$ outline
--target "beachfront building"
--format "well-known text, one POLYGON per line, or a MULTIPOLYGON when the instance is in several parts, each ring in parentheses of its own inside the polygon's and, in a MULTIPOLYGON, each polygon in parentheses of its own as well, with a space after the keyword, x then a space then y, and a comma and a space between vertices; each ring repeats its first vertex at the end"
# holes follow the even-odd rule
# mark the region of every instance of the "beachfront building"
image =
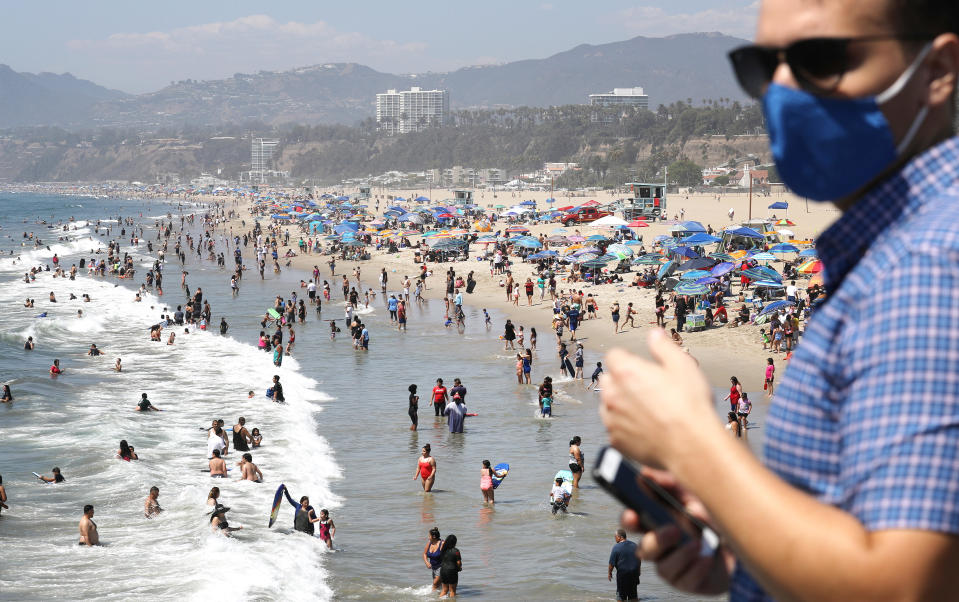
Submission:
POLYGON ((589 105, 598 109, 591 114, 590 119, 592 123, 611 124, 617 117, 614 111, 601 109, 621 109, 620 116, 625 117, 634 110, 648 110, 649 100, 642 87, 634 87, 630 88, 614 88, 611 92, 605 93, 589 94, 588 99, 589 105))
POLYGON ((446 124, 449 116, 449 96, 447 90, 423 90, 417 86, 407 91, 397 91, 393 89, 376 95, 376 120, 378 128, 390 135, 420 131, 428 128, 446 124))
POLYGON ((628 107, 636 109, 649 109, 649 98, 642 87, 633 87, 631 88, 614 88, 612 92, 592 94, 588 96, 590 106, 611 107, 628 107))

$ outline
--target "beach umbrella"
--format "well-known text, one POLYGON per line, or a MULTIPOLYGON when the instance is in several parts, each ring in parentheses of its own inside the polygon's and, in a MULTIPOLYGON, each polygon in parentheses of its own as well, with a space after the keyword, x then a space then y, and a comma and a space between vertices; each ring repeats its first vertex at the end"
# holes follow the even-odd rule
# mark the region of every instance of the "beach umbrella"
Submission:
POLYGON ((708 271, 700 270, 692 270, 685 273, 681 275, 680 279, 684 281, 694 281, 703 278, 710 277, 711 275, 708 271))
POLYGON ((663 264, 660 268, 657 273, 657 279, 661 279, 665 276, 673 273, 677 265, 675 261, 668 261, 667 263, 663 264))
POLYGON ((648 254, 636 258, 633 262, 636 265, 661 265, 665 259, 663 256, 654 254, 648 254))
POLYGON ((724 275, 732 271, 735 267, 733 263, 723 262, 713 267, 710 271, 711 275, 716 277, 724 275))
POLYGON ((510 233, 522 233, 529 232, 529 228, 519 225, 513 225, 506 228, 505 232, 510 233))
POLYGON ((692 282, 681 282, 673 289, 677 294, 695 296, 708 294, 708 287, 705 285, 692 282))
POLYGON ((811 274, 818 273, 822 271, 823 267, 822 261, 817 259, 813 259, 806 262, 800 266, 797 270, 800 273, 807 274, 811 274))
POLYGON ((494 204, 494 209, 504 209, 505 207, 505 205, 499 204, 495 205, 494 204))
POLYGON ((740 260, 746 257, 748 253, 746 250, 738 250, 733 252, 728 255, 730 260, 740 260))
POLYGON ((820 273, 813 274, 809 280, 807 284, 808 287, 812 287, 815 285, 824 286, 824 281, 823 272, 818 272, 820 273))
POLYGON ((604 241, 608 240, 608 237, 598 234, 594 234, 587 237, 586 238, 587 241, 596 241, 594 242, 604 241))
POLYGON ((688 245, 695 244, 699 245, 708 244, 712 244, 720 241, 721 239, 703 232, 700 232, 681 240, 681 244, 688 245))
POLYGON ((746 238, 760 239, 764 239, 764 236, 752 228, 744 227, 734 229, 725 231, 735 236, 738 236, 746 238))
POLYGON ((607 264, 609 260, 605 260, 601 258, 595 258, 582 263, 581 266, 591 269, 604 268, 607 264))
POLYGON ((532 200, 525 200, 520 203, 520 206, 535 206, 536 202, 532 200))
POLYGON ((341 243, 345 246, 356 247, 361 247, 366 245, 363 241, 352 238, 350 238, 352 239, 345 240, 341 243))
POLYGON ((809 248, 801 251, 797 254, 801 257, 805 257, 809 258, 818 256, 818 251, 814 248, 809 248))
POLYGON ((775 222, 775 225, 780 226, 795 226, 796 224, 792 221, 788 219, 780 219, 775 222))
POLYGON ((791 239, 795 237, 795 235, 793 231, 788 229, 779 229, 775 231, 787 239, 791 239))
POLYGON ((716 264, 716 260, 709 258, 695 258, 685 262, 678 267, 678 271, 696 270, 709 269, 716 264))
POLYGON ((527 238, 517 240, 512 244, 525 248, 541 248, 543 245, 538 240, 529 238, 527 238))
POLYGON ((692 259, 698 258, 699 256, 694 250, 688 247, 684 246, 678 246, 673 248, 668 251, 672 254, 692 259))
POLYGON ((689 233, 706 232, 706 228, 698 221, 684 221, 679 224, 672 229, 679 230, 689 232, 689 233))
POLYGON ((583 242, 587 241, 585 240, 587 239, 581 236, 576 235, 572 236, 568 236, 566 237, 568 241, 576 243, 583 242))
POLYGON ((420 195, 413 200, 416 202, 428 202, 431 200, 430 199, 424 196, 420 195))
POLYGON ((698 284, 708 285, 718 283, 719 281, 717 278, 711 276, 707 277, 704 277, 694 281, 698 284))
POLYGON ((796 302, 785 300, 779 300, 769 304, 765 306, 759 314, 759 316, 770 314, 774 312, 782 310, 789 306, 794 306, 796 302))
POLYGON ((594 227, 612 227, 625 226, 628 222, 624 220, 613 215, 609 215, 594 221, 591 225, 594 227))
POLYGON ((753 282, 753 286, 757 288, 785 288, 783 284, 779 282, 768 280, 753 282))
POLYGON ((762 252, 754 254, 750 258, 758 261, 772 261, 777 259, 772 253, 766 252, 762 252))
POLYGON ((768 209, 788 209, 788 203, 784 201, 778 201, 780 202, 775 202, 768 206, 768 209))
POLYGON ((641 241, 637 240, 628 240, 622 243, 628 246, 642 246, 643 244, 641 241))
POLYGON ((597 254, 601 251, 596 247, 584 247, 586 248, 581 248, 574 253, 573 254, 574 256, 578 256, 591 253, 597 254))
POLYGON ((769 251, 771 253, 797 253, 801 250, 794 245, 787 243, 779 243, 770 248, 769 251))
POLYGON ((626 257, 621 257, 624 258, 631 257, 634 255, 634 251, 625 244, 618 243, 616 244, 612 244, 607 247, 607 252, 613 254, 622 254, 626 257))
POLYGON ((334 200, 341 201, 348 201, 350 197, 346 196, 338 196, 334 198, 336 199, 334 200))

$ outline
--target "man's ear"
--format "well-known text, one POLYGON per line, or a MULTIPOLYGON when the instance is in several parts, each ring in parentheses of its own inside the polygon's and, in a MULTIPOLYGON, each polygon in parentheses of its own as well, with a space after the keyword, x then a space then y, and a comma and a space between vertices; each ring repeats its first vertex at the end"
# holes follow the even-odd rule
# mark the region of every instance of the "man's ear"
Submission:
POLYGON ((928 59, 931 69, 931 79, 929 87, 928 103, 930 107, 938 107, 946 103, 953 103, 955 99, 956 86, 959 79, 959 37, 954 33, 945 33, 936 37, 928 59))

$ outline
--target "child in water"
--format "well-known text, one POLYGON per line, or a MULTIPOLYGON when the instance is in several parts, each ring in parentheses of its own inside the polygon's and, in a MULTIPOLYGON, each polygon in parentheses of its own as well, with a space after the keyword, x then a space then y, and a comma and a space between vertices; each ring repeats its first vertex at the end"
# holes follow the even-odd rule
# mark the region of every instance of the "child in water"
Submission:
POLYGON ((491 318, 486 309, 485 308, 483 310, 485 326, 486 325, 488 329, 491 325, 491 318))
POLYGON ((446 328, 450 328, 452 326, 453 322, 452 318, 447 314, 446 317, 445 326, 446 328))
POLYGON ((543 397, 540 402, 542 407, 541 412, 541 417, 551 417, 551 409, 552 399, 549 397, 543 397))

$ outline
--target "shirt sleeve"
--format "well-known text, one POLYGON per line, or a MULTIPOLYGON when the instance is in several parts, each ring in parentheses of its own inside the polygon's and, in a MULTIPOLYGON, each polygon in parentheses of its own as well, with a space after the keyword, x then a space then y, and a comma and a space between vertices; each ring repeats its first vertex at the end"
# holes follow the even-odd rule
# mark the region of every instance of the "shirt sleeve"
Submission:
POLYGON ((839 334, 845 365, 839 376, 842 382, 834 383, 839 392, 847 391, 839 412, 842 446, 840 483, 845 494, 843 506, 861 520, 867 530, 916 529, 959 534, 959 255, 935 248, 927 252, 910 252, 896 261, 869 290, 847 331, 839 334))

